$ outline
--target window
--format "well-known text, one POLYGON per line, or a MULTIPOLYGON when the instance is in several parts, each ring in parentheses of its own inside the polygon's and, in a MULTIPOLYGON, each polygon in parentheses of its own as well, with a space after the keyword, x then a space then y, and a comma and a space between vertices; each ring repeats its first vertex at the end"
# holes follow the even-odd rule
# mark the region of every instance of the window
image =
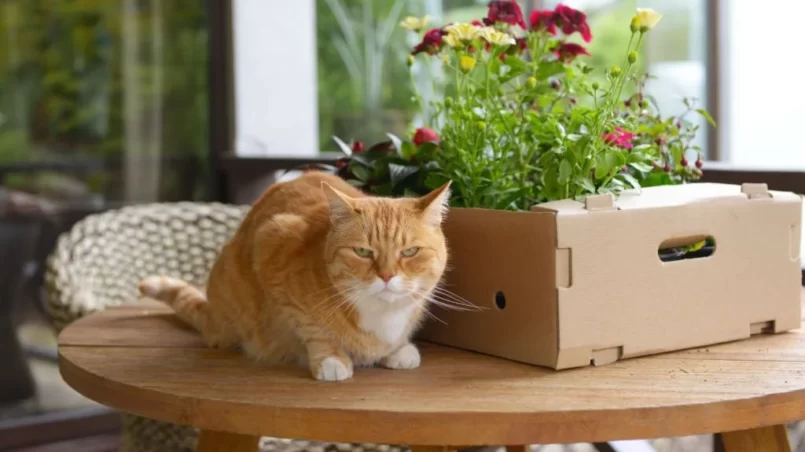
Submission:
POLYGON ((0 7, 0 97, 0 167, 5 167, 5 188, 25 190, 47 197, 91 197, 106 201, 135 202, 206 198, 204 178, 208 162, 207 75, 208 44, 205 2, 164 2, 155 0, 87 1, 5 0, 0 7))

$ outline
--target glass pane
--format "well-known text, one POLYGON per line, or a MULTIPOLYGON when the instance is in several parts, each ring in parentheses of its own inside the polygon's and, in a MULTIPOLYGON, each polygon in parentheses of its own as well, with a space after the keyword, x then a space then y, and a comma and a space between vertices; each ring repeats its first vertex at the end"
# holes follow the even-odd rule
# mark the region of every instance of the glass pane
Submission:
POLYGON ((407 15, 421 16, 426 14, 431 17, 429 26, 438 27, 450 22, 467 20, 485 16, 488 2, 484 0, 446 0, 442 1, 424 0, 317 0, 317 31, 320 145, 324 151, 333 150, 332 136, 336 135, 346 141, 357 140, 372 142, 384 139, 387 132, 402 134, 415 115, 418 106, 412 101, 411 76, 406 64, 406 58, 415 44, 411 35, 397 25, 407 15))
POLYGON ((98 197, 104 201, 131 202, 200 198, 205 196, 203 182, 208 154, 207 83, 207 21, 204 2, 73 0, 7 0, 0 3, 0 87, 0 164, 17 171, 5 174, 5 187, 52 196, 98 197), (21 171, 24 162, 28 168, 46 168, 60 162, 74 170, 21 171))
POLYGON ((0 419, 95 405, 68 388, 60 379, 55 356, 55 335, 44 312, 45 299, 41 291, 46 260, 60 235, 87 215, 131 203, 206 199, 208 150, 208 25, 205 2, 148 0, 1 0, 0 5, 0 353, 5 371, 0 379, 0 419))
MULTIPOLYGON (((416 106, 411 99, 411 75, 405 65, 406 55, 416 43, 398 27, 382 35, 383 28, 372 24, 395 23, 408 14, 419 16, 426 14, 431 17, 431 26, 437 27, 452 22, 465 22, 486 16, 488 0, 416 0, 395 2, 384 0, 319 0, 317 17, 320 141, 323 150, 333 150, 331 136, 336 135, 345 140, 381 140, 385 132, 402 133, 410 121, 417 123, 416 106), (351 23, 356 47, 350 48, 348 34, 341 27, 341 23, 351 23), (378 46, 371 56, 365 50, 366 39, 376 43, 387 43, 385 47, 378 46), (339 23, 338 18, 342 11, 346 21, 339 23)), ((656 77, 647 84, 647 92, 653 97, 664 116, 682 114, 685 110, 682 97, 694 98, 700 107, 706 107, 706 40, 704 24, 706 0, 688 0, 673 2, 654 0, 553 0, 531 1, 523 0, 518 2, 526 13, 531 6, 553 9, 560 2, 587 12, 594 37, 589 46, 591 66, 602 70, 616 64, 622 65, 630 35, 629 23, 637 7, 652 7, 664 15, 660 25, 647 36, 641 52, 641 69, 656 77)), ((694 143, 706 151, 708 127, 703 119, 693 113, 687 119, 701 127, 694 143)), ((413 78, 426 101, 429 81, 438 71, 431 74, 413 74, 413 78)))

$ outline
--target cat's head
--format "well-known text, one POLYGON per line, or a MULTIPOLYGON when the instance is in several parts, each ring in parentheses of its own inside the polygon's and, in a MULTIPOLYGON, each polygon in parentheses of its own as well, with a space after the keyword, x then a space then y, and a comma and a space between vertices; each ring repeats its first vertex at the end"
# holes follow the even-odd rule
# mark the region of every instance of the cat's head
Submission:
POLYGON ((441 279, 448 260, 448 253, 441 225, 446 213, 450 194, 450 182, 420 198, 398 198, 366 197, 352 198, 324 183, 322 187, 329 202, 331 226, 326 249, 328 271, 335 286, 345 297, 354 303, 406 303, 414 299, 422 299, 429 295, 441 279))

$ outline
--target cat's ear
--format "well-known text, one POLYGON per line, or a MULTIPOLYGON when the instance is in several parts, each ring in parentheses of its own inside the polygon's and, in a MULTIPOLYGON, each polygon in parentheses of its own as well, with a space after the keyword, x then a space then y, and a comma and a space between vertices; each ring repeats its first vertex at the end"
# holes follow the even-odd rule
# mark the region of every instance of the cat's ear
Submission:
POLYGON ((448 182, 424 196, 417 201, 418 208, 422 211, 425 221, 429 224, 435 226, 440 225, 444 218, 448 208, 451 191, 450 192, 451 181, 448 182))
POLYGON ((334 188, 326 182, 322 181, 321 186, 329 204, 331 222, 338 223, 350 218, 355 213, 354 206, 354 200, 348 196, 334 188))

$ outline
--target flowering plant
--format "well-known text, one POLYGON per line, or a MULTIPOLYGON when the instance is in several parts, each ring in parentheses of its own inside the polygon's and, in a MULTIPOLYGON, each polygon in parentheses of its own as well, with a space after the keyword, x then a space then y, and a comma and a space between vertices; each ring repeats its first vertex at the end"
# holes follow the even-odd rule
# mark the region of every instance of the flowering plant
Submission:
POLYGON ((422 194, 452 179, 452 206, 500 209, 527 209, 535 203, 599 193, 617 193, 626 188, 683 183, 701 177, 701 150, 691 144, 698 127, 685 119, 696 111, 714 125, 710 115, 685 98, 686 112, 676 117, 662 117, 644 92, 647 76, 636 73, 636 63, 644 37, 662 18, 656 11, 640 8, 629 24, 631 36, 622 67, 607 68, 603 84, 590 78, 597 71, 582 62, 588 52, 584 45, 569 40, 577 35, 587 44, 594 38, 584 13, 561 4, 553 10, 533 11, 527 23, 516 1, 492 0, 484 19, 425 30, 427 19, 409 18, 401 23, 422 38, 409 57, 409 65, 420 64, 419 58, 438 58, 451 84, 443 98, 425 105, 417 95, 422 109, 430 108, 431 128, 417 128, 409 141, 389 135, 390 140, 363 151, 336 140, 348 156, 339 162, 339 175, 370 192, 383 195, 422 194))

